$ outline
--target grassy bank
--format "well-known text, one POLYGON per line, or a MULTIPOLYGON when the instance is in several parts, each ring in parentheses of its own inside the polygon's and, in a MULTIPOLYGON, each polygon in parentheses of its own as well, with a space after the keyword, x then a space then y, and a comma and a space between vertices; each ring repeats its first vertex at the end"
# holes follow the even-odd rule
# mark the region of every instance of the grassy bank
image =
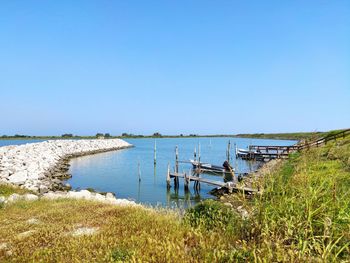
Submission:
POLYGON ((257 182, 263 190, 263 194, 250 201, 246 201, 240 196, 229 196, 223 201, 241 205, 251 214, 243 230, 249 238, 249 247, 248 251, 252 251, 260 257, 273 261, 283 261, 287 262, 296 261, 310 262, 325 261, 339 261, 350 262, 349 250, 350 240, 350 194, 349 190, 350 182, 350 135, 344 139, 331 143, 323 147, 315 148, 300 154, 295 154, 287 161, 280 164, 277 169, 266 174, 264 178, 257 182))
POLYGON ((39 201, 13 204, 0 209, 0 261, 17 262, 29 261, 40 262, 56 261, 61 262, 104 262, 129 261, 166 262, 255 262, 350 262, 350 135, 348 137, 315 149, 292 155, 290 159, 272 170, 255 182, 264 192, 251 200, 240 194, 230 195, 223 198, 224 205, 214 201, 207 201, 187 211, 184 217, 173 211, 157 211, 148 209, 116 207, 83 201, 62 200, 58 201, 39 201), (95 234, 79 236, 75 232, 82 228, 94 229, 95 234))
POLYGON ((245 134, 237 134, 236 137, 245 138, 270 139, 289 140, 313 139, 315 139, 323 136, 326 134, 323 132, 299 132, 297 133, 265 133, 245 134))
POLYGON ((313 140, 333 134, 340 132, 342 129, 338 130, 334 130, 326 132, 305 132, 285 133, 264 133, 244 134, 239 134, 235 135, 235 137, 246 138, 269 139, 292 140, 313 140))

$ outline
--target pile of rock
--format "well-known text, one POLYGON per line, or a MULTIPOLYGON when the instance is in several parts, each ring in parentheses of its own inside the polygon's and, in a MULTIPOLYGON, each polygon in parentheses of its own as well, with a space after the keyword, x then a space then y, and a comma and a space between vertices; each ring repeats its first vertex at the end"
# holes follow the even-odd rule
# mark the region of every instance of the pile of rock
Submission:
POLYGON ((94 201, 102 203, 120 206, 139 206, 135 202, 125 199, 118 199, 111 193, 103 194, 91 192, 87 190, 80 190, 82 191, 52 192, 46 193, 40 196, 33 194, 28 193, 23 195, 17 194, 13 194, 8 197, 0 196, 0 204, 7 204, 19 201, 35 201, 41 199, 53 200, 66 198, 71 199, 80 199, 94 201))
POLYGON ((110 139, 106 140, 53 140, 37 143, 33 143, 22 145, 0 147, 0 182, 16 185, 36 192, 45 193, 51 190, 69 190, 70 187, 62 184, 62 180, 71 177, 68 173, 69 165, 69 159, 73 157, 115 150, 132 147, 132 145, 120 139, 110 139))

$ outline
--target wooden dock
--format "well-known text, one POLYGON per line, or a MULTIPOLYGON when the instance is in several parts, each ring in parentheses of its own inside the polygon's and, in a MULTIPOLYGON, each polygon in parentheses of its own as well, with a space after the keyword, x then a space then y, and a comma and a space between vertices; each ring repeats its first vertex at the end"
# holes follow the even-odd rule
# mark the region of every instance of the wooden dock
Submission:
MULTIPOLYGON (((170 189, 171 185, 171 179, 174 179, 174 188, 177 189, 179 188, 179 182, 182 178, 184 182, 184 187, 185 191, 188 191, 191 181, 195 182, 194 183, 194 189, 199 192, 200 188, 200 183, 204 183, 212 186, 221 188, 225 188, 231 193, 234 191, 239 191, 250 194, 259 192, 253 188, 239 186, 236 181, 227 182, 227 183, 222 181, 212 180, 205 178, 200 177, 200 174, 206 171, 206 169, 202 169, 205 167, 201 167, 200 156, 200 145, 198 145, 198 166, 196 166, 196 169, 189 171, 189 174, 183 173, 179 173, 179 163, 189 163, 194 164, 190 161, 180 161, 178 157, 178 146, 175 147, 175 163, 174 172, 170 172, 170 164, 168 163, 167 177, 166 180, 167 184, 167 188, 170 189)), ((219 173, 226 174, 232 174, 233 178, 235 179, 234 171, 230 167, 229 171, 223 171, 219 173)), ((196 161, 197 154, 195 148, 194 155, 194 160, 196 161)), ((229 156, 229 149, 227 155, 229 156)))
POLYGON ((293 152, 310 149, 310 148, 317 147, 327 144, 327 142, 331 141, 335 141, 339 138, 343 138, 350 134, 350 129, 347 129, 334 133, 313 141, 306 141, 302 143, 298 143, 294 145, 288 146, 277 146, 255 145, 249 145, 249 153, 245 155, 240 155, 242 156, 236 154, 237 157, 248 160, 268 160, 273 159, 288 158, 289 154, 293 152))
POLYGON ((242 191, 246 193, 254 193, 259 192, 256 190, 251 188, 238 186, 236 183, 232 182, 228 182, 226 183, 222 181, 212 180, 198 176, 194 175, 187 175, 186 173, 182 173, 170 172, 168 169, 167 181, 167 185, 169 189, 171 186, 171 181, 172 177, 174 180, 174 184, 175 188, 179 188, 179 180, 180 178, 184 179, 184 186, 187 191, 190 186, 190 182, 193 181, 194 183, 194 188, 198 190, 200 187, 200 183, 203 183, 217 187, 226 188, 227 188, 230 193, 234 191, 242 191))
POLYGON ((282 153, 284 152, 288 153, 297 150, 299 150, 300 146, 296 145, 288 146, 268 146, 254 145, 250 145, 249 148, 249 150, 256 150, 257 152, 262 151, 269 153, 270 152, 278 152, 282 153))

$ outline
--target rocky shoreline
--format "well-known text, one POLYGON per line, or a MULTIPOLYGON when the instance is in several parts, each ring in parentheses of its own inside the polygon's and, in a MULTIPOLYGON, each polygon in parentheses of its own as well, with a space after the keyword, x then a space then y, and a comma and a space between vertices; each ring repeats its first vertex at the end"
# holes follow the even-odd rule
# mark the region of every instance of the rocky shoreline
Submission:
POLYGON ((29 193, 23 194, 17 194, 15 193, 7 197, 3 196, 0 196, 0 209, 3 204, 9 204, 20 201, 28 201, 47 200, 70 199, 76 199, 93 201, 106 204, 121 206, 136 206, 141 207, 141 205, 137 204, 133 201, 125 199, 119 199, 114 196, 114 194, 110 193, 103 194, 91 192, 87 190, 81 190, 79 191, 64 191, 50 192, 38 195, 29 193))
POLYGON ((120 139, 96 139, 94 140, 53 140, 37 143, 32 143, 21 145, 15 145, 0 147, 0 183, 4 183, 13 185, 30 190, 36 193, 43 194, 50 192, 61 191, 66 191, 70 190, 70 186, 62 182, 72 176, 68 172, 71 158, 128 148, 134 146, 120 139))

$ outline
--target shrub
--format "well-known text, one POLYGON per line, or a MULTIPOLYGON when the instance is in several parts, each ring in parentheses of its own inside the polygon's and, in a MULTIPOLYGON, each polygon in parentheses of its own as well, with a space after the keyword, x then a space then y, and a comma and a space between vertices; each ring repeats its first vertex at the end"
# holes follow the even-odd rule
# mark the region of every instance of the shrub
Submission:
POLYGON ((126 249, 121 248, 117 248, 113 250, 111 254, 112 259, 116 262, 124 262, 131 258, 133 254, 132 252, 126 249))
POLYGON ((208 230, 213 229, 229 229, 233 227, 236 220, 236 215, 231 209, 219 202, 212 200, 206 200, 187 210, 185 214, 184 221, 193 227, 202 227, 208 230))

